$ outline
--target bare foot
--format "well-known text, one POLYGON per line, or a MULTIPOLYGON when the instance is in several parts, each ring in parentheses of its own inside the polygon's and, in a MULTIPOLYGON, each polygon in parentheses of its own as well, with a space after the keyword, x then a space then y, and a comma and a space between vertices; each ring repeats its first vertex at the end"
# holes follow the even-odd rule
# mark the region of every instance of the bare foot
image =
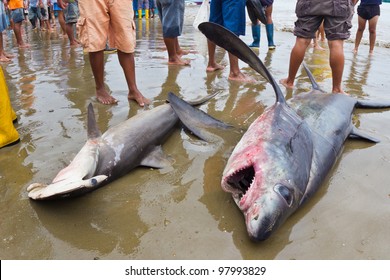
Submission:
POLYGON ((119 102, 114 98, 104 89, 102 90, 97 90, 96 93, 97 100, 101 103, 105 105, 117 104, 119 102))
POLYGON ((15 57, 15 55, 4 52, 3 51, 3 55, 10 59, 15 57))
POLYGON ((12 60, 10 59, 6 56, 5 55, 1 55, 0 58, 0 62, 9 62, 12 60))
POLYGON ((17 46, 21 49, 30 48, 30 45, 28 44, 22 43, 24 44, 20 44, 17 46))
POLYGON ((293 83, 288 82, 287 79, 282 79, 281 78, 280 83, 288 89, 293 89, 294 87, 293 83))
POLYGON ((77 42, 71 42, 70 45, 71 48, 76 48, 82 46, 77 42))
POLYGON ((230 74, 228 78, 229 80, 234 81, 248 83, 254 83, 257 81, 252 77, 248 76, 240 72, 240 73, 236 75, 230 74))
POLYGON ((150 104, 150 100, 144 97, 139 90, 135 90, 137 91, 129 92, 128 97, 129 100, 133 100, 137 102, 141 107, 143 107, 150 104))
POLYGON ((174 65, 185 66, 189 66, 190 64, 190 60, 184 59, 182 59, 178 56, 174 58, 170 58, 168 61, 168 65, 174 65))
POLYGON ((341 89, 335 89, 337 90, 333 90, 332 93, 337 94, 341 94, 349 96, 349 94, 345 92, 341 89))
POLYGON ((317 44, 315 46, 314 44, 314 49, 317 50, 326 50, 324 48, 317 44))
POLYGON ((192 50, 186 50, 180 49, 177 53, 177 55, 181 57, 182 56, 187 55, 191 53, 197 53, 196 51, 192 50))
POLYGON ((213 65, 208 65, 206 69, 206 72, 212 72, 220 70, 222 70, 226 67, 225 66, 218 64, 211 64, 213 65))

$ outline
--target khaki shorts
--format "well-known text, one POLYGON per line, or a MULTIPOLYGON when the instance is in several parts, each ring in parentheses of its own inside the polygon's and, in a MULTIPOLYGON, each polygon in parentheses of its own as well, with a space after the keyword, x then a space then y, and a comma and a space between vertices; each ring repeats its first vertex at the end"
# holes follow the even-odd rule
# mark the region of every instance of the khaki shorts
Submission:
POLYGON ((330 40, 344 40, 350 38, 350 29, 352 26, 351 22, 354 11, 354 7, 351 0, 298 0, 296 6, 296 14, 298 19, 295 23, 294 33, 297 37, 306 38, 315 38, 315 34, 322 22, 324 22, 324 27, 327 39, 330 40))
POLYGON ((125 53, 132 53, 135 51, 136 41, 136 35, 134 19, 134 13, 132 5, 132 1, 126 0, 118 1, 96 0, 79 0, 79 4, 80 16, 77 23, 78 36, 81 43, 87 52, 95 52, 103 50, 106 45, 107 39, 109 39, 110 47, 116 48, 125 53))

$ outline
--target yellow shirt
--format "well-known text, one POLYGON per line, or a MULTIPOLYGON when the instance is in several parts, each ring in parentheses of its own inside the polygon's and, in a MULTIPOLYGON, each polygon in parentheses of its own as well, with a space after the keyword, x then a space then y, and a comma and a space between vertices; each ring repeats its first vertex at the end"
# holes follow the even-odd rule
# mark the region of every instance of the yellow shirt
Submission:
POLYGON ((12 10, 20 8, 23 8, 24 6, 23 0, 9 0, 9 3, 8 4, 10 9, 12 10))

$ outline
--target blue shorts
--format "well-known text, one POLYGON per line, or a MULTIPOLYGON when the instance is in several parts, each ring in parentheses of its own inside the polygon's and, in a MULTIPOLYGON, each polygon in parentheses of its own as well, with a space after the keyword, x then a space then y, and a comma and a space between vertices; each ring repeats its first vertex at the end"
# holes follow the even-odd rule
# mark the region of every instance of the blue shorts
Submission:
POLYGON ((11 19, 12 19, 14 23, 19 23, 23 21, 24 19, 24 9, 22 8, 17 8, 19 9, 11 10, 11 19))
POLYGON ((57 3, 54 3, 53 6, 53 10, 56 11, 60 11, 63 9, 59 7, 57 3))
POLYGON ((8 23, 6 14, 3 3, 0 3, 0 33, 7 29, 7 28, 9 25, 8 23))
POLYGON ((78 4, 75 2, 71 2, 71 4, 70 2, 65 10, 64 8, 64 15, 66 24, 77 23, 77 21, 79 17, 79 11, 78 4))
POLYGON ((163 38, 174 38, 180 36, 182 32, 184 20, 184 11, 185 7, 184 4, 184 0, 156 0, 156 4, 161 22, 162 22, 163 32, 163 38))
POLYGON ((215 23, 219 24, 223 26, 238 36, 241 35, 245 35, 245 22, 246 24, 245 6, 246 0, 212 0, 210 4, 210 16, 209 21, 215 23))

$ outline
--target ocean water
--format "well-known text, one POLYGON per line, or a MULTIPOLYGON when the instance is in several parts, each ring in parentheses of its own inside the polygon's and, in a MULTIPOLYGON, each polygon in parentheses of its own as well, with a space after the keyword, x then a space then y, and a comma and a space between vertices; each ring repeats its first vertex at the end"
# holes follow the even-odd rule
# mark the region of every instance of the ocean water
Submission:
MULTIPOLYGON (((282 31, 292 31, 294 27, 294 23, 296 19, 295 10, 296 1, 288 0, 274 0, 273 16, 274 24, 276 29, 282 31)), ((377 28, 377 34, 376 45, 383 47, 390 48, 390 31, 389 33, 390 25, 390 3, 383 3, 381 6, 381 15, 378 21, 377 28)), ((358 24, 358 17, 356 12, 357 6, 355 8, 355 14, 353 18, 353 26, 351 30, 351 36, 349 41, 354 41, 357 28, 358 24)), ((368 44, 368 25, 367 23, 366 30, 363 35, 362 44, 368 44)))

